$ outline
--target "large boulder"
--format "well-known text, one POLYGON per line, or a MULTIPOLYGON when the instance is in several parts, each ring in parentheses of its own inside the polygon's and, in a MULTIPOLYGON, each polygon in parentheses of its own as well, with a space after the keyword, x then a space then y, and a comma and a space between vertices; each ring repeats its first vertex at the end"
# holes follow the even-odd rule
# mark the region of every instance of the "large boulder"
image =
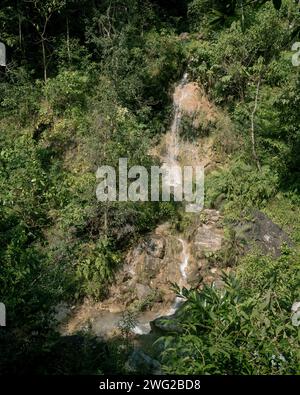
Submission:
POLYGON ((154 233, 149 235, 128 252, 124 265, 121 270, 117 273, 115 283, 111 286, 108 304, 128 306, 136 301, 143 301, 147 299, 149 295, 154 295, 154 304, 155 302, 160 309, 162 302, 169 304, 174 300, 174 294, 170 287, 170 283, 178 283, 180 280, 180 273, 179 269, 180 263, 180 256, 182 249, 181 244, 176 237, 172 236, 166 226, 157 228, 154 233))
POLYGON ((223 246, 224 238, 224 231, 222 227, 222 218, 218 210, 214 210, 204 209, 199 218, 195 218, 194 222, 189 229, 190 254, 188 273, 188 281, 189 285, 195 288, 205 284, 209 284, 218 282, 222 274, 217 261, 211 258, 220 252, 223 246))
POLYGON ((156 374, 162 374, 161 369, 160 363, 156 360, 152 358, 140 349, 135 349, 131 355, 130 356, 126 364, 126 369, 131 373, 156 374))
POLYGON ((152 331, 153 329, 156 333, 158 329, 161 332, 173 332, 180 333, 182 332, 182 328, 179 323, 178 319, 176 318, 176 314, 173 315, 160 317, 154 320, 150 323, 152 331))
POLYGON ((281 253, 281 248, 283 244, 287 244, 288 246, 292 246, 292 242, 286 233, 265 214, 261 211, 255 210, 252 215, 252 219, 238 222, 233 227, 236 233, 236 237, 239 242, 243 243, 246 251, 252 247, 257 246, 263 253, 272 255, 277 258, 281 253))

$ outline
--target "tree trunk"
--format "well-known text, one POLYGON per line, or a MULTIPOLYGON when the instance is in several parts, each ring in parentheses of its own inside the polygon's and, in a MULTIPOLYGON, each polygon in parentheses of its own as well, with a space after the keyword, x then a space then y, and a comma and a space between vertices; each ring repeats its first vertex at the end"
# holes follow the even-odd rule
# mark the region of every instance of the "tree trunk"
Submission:
POLYGON ((22 51, 22 23, 21 16, 19 13, 18 18, 18 22, 19 38, 19 43, 21 51, 22 51))
POLYGON ((70 46, 70 39, 69 24, 69 20, 67 15, 66 19, 67 35, 67 49, 68 57, 69 65, 71 61, 70 46))
POLYGON ((47 69, 46 58, 45 41, 43 37, 41 39, 42 50, 43 60, 44 77, 45 84, 47 81, 47 69))
POLYGON ((258 103, 259 89, 260 87, 261 77, 259 77, 256 90, 255 103, 251 116, 251 136, 252 150, 252 154, 254 159, 256 163, 256 165, 259 171, 261 170, 261 167, 260 163, 256 150, 255 128, 254 124, 254 120, 257 109, 258 103))

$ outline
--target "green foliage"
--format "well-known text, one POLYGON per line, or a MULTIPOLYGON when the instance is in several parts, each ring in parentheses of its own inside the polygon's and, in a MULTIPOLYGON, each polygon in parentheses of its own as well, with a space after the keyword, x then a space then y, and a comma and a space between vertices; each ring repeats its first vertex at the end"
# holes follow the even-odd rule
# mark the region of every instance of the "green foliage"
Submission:
POLYGON ((181 65, 182 57, 181 48, 177 40, 172 31, 163 30, 161 31, 149 31, 142 36, 138 35, 134 41, 131 35, 129 41, 127 32, 123 33, 119 39, 118 46, 114 48, 110 57, 105 60, 105 67, 113 83, 120 102, 131 110, 141 110, 146 108, 153 109, 157 109, 169 103, 168 88, 170 81, 174 81, 179 79, 182 73, 181 65), (118 59, 122 59, 121 64, 118 59))
POLYGON ((24 122, 28 121, 28 113, 33 115, 38 111, 39 105, 39 101, 42 94, 42 87, 39 80, 33 81, 30 75, 24 67, 12 68, 8 73, 6 81, 0 80, 0 105, 2 116, 13 116, 15 121, 22 124, 24 127, 24 122))
POLYGON ((263 59, 264 64, 268 64, 271 59, 277 55, 288 39, 289 32, 285 29, 285 22, 284 18, 280 19, 275 11, 270 7, 255 14, 254 20, 244 33, 239 22, 234 22, 228 29, 222 30, 213 42, 208 46, 206 42, 200 43, 198 48, 194 49, 192 55, 191 70, 195 73, 198 68, 201 73, 205 72, 205 77, 200 74, 201 80, 211 81, 210 84, 213 85, 213 95, 219 103, 222 96, 225 100, 237 98, 244 100, 246 93, 247 82, 251 80, 256 73, 257 64, 263 59))
POLYGON ((275 195, 277 191, 279 182, 277 174, 268 167, 264 167, 261 172, 241 161, 238 161, 231 164, 231 165, 228 169, 211 173, 206 182, 206 201, 208 205, 214 205, 218 197, 223 196, 227 199, 224 208, 227 212, 231 211, 237 213, 242 209, 254 207, 263 207, 271 197, 275 195))
POLYGON ((132 334, 132 330, 134 329, 137 324, 137 320, 136 315, 134 312, 130 311, 125 311, 127 312, 124 312, 121 319, 118 324, 118 326, 121 332, 121 334, 124 338, 127 343, 128 346, 129 344, 130 338, 132 334))
POLYGON ((296 72, 287 84, 275 102, 275 107, 279 113, 279 119, 281 127, 281 132, 279 136, 279 140, 281 144, 287 144, 288 149, 287 149, 285 162, 287 166, 287 172, 282 174, 284 186, 291 185, 292 190, 299 191, 299 163, 300 135, 300 126, 299 110, 298 112, 300 102, 299 85, 299 74, 296 72))
POLYGON ((300 223, 298 219, 300 218, 300 204, 299 195, 294 192, 286 192, 277 194, 275 198, 271 200, 265 209, 266 213, 273 221, 283 228, 286 233, 294 240, 296 246, 299 247, 300 237, 300 223))
POLYGON ((84 246, 87 251, 87 256, 86 258, 79 256, 76 267, 78 283, 80 285, 78 288, 78 293, 82 292, 83 296, 87 294, 97 299, 105 296, 107 289, 113 278, 113 274, 120 261, 120 257, 118 253, 113 253, 107 240, 103 240, 96 244, 91 251, 89 246, 84 246))
MULTIPOLYGON (((128 248, 139 238, 166 219, 182 230, 188 229, 190 217, 178 222, 180 206, 171 203, 98 203, 95 195, 97 167, 104 164, 117 167, 119 157, 129 157, 129 165, 143 165, 148 169, 159 162, 150 155, 150 149, 170 124, 171 90, 187 68, 191 80, 198 81, 212 100, 221 105, 233 124, 220 119, 213 125, 204 125, 197 136, 216 133, 215 147, 225 163, 206 177, 206 204, 221 208, 226 219, 239 217, 242 209, 261 208, 290 234, 296 244, 295 253, 285 250, 278 260, 251 254, 237 264, 235 236, 229 235, 226 248, 217 259, 237 267, 237 279, 227 278, 225 291, 206 287, 202 292, 184 291, 187 301, 181 315, 183 333, 165 339, 166 350, 163 355, 167 371, 174 373, 296 373, 296 335, 290 321, 290 307, 296 297, 299 235, 299 100, 299 71, 292 66, 290 47, 299 38, 300 6, 291 0, 257 1, 253 2, 196 0, 189 2, 187 16, 183 15, 179 4, 160 6, 160 2, 132 0, 78 1, 51 0, 15 1, 2 0, 0 12, 1 41, 7 45, 8 67, 0 69, 0 301, 6 303, 10 332, 0 332, 0 370, 5 372, 70 373, 90 373, 123 372, 128 350, 116 342, 109 344, 99 343, 87 333, 68 340, 55 333, 54 308, 62 300, 74 303, 86 297, 98 300, 104 298, 128 248), (250 132, 252 114, 257 154, 262 165, 261 172, 255 169, 250 132), (191 29, 187 37, 178 35, 178 26, 191 29)), ((136 318, 128 314, 120 324, 123 336, 128 339, 136 318)), ((197 135, 185 121, 184 136, 192 141, 197 135)), ((157 295, 151 295, 138 307, 148 309, 157 295)))
POLYGON ((299 24, 299 6, 291 1, 284 1, 279 12, 270 5, 266 4, 259 9, 253 8, 251 4, 244 8, 246 21, 243 26, 240 20, 231 21, 226 27, 213 32, 211 27, 208 37, 203 28, 204 40, 197 41, 193 39, 187 44, 185 50, 190 60, 188 68, 190 72, 206 89, 214 100, 224 106, 233 116, 237 130, 243 138, 244 146, 244 161, 250 161, 255 162, 252 152, 250 133, 252 117, 253 117, 257 156, 261 163, 273 169, 284 185, 293 183, 293 188, 297 187, 298 152, 299 148, 298 129, 299 121, 296 115, 297 98, 298 70, 292 65, 290 48, 298 33, 295 26, 299 24), (257 98, 256 95, 258 80, 260 84, 257 98), (256 99, 257 99, 256 112, 253 115, 256 99), (289 29, 286 28, 287 18, 289 19, 289 29))
POLYGON ((88 76, 85 74, 78 71, 66 71, 61 72, 54 78, 48 80, 45 89, 45 94, 48 100, 54 111, 59 114, 65 111, 70 105, 75 106, 83 107, 85 104, 86 93, 88 92, 88 76))
MULTIPOLYGON (((271 0, 256 0, 248 2, 241 0, 193 0, 188 7, 189 19, 191 23, 191 28, 196 29, 205 24, 219 26, 229 25, 234 21, 239 19, 244 26, 245 20, 245 13, 247 15, 253 10, 251 9, 260 7, 267 3, 271 0)), ((282 0, 272 0, 273 6, 277 11, 281 9, 282 4, 282 0)))
POLYGON ((293 262, 293 257, 287 253, 276 263, 257 261, 257 266, 250 269, 249 265, 242 266, 244 275, 239 278, 224 276, 225 287, 222 291, 211 287, 206 287, 201 291, 182 291, 187 300, 177 318, 184 332, 174 335, 171 334, 161 339, 165 349, 162 354, 166 373, 176 374, 296 374, 299 362, 299 354, 297 350, 298 339, 297 330, 291 323, 291 307, 297 295, 294 281, 286 281, 286 276, 295 276, 299 266, 299 256, 298 263, 293 262), (282 272, 283 267, 288 268, 288 274, 282 272), (257 272, 261 275, 255 284, 257 272), (272 272, 275 267, 277 272, 272 272), (253 283, 253 288, 248 286, 253 283))
POLYGON ((268 288, 274 292, 280 300, 281 307, 282 307, 288 310, 291 304, 291 300, 299 298, 299 270, 300 266, 299 255, 294 251, 292 251, 285 247, 283 247, 282 254, 277 260, 271 257, 252 254, 247 256, 242 259, 237 269, 237 274, 240 280, 241 287, 246 287, 248 294, 255 294, 259 290, 265 290, 268 288))

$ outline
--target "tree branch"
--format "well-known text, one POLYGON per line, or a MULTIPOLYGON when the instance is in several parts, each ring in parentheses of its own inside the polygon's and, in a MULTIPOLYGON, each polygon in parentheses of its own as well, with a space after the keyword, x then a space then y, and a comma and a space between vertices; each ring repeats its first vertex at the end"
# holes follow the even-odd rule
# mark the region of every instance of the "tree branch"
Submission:
POLYGON ((258 99, 260 86, 261 80, 261 76, 259 76, 259 80, 258 81, 256 90, 255 103, 251 116, 251 133, 252 151, 253 157, 256 163, 258 170, 261 171, 261 167, 260 163, 256 150, 255 128, 254 124, 254 120, 258 105, 258 99))

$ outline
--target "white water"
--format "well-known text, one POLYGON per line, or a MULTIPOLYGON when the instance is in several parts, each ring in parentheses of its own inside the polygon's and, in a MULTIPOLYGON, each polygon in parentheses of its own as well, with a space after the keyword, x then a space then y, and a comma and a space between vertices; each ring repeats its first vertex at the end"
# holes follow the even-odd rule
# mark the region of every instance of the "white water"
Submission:
MULTIPOLYGON (((179 135, 182 117, 180 106, 181 101, 183 98, 183 93, 175 100, 175 94, 173 104, 174 112, 174 116, 171 127, 171 134, 170 143, 167 149, 167 154, 166 163, 168 166, 172 166, 172 171, 169 180, 170 186, 176 187, 177 185, 181 185, 181 169, 178 161, 179 149, 180 137, 179 135)), ((186 271, 189 261, 189 255, 187 252, 187 245, 185 241, 179 238, 179 240, 182 245, 182 260, 180 266, 181 280, 179 285, 181 286, 185 285, 187 276, 186 271)), ((167 314, 167 316, 175 314, 179 307, 183 304, 184 300, 180 297, 176 297, 175 300, 167 314)), ((188 81, 188 75, 189 74, 185 73, 179 84, 179 87, 183 87, 188 81)))
POLYGON ((179 297, 176 297, 174 302, 171 307, 165 315, 166 316, 170 316, 174 315, 179 308, 184 302, 183 298, 179 297))
POLYGON ((135 334, 140 335, 144 335, 150 333, 151 329, 150 323, 145 323, 147 324, 138 324, 133 328, 132 332, 135 334))
MULTIPOLYGON (((179 238, 178 239, 182 245, 182 258, 181 263, 179 269, 180 269, 181 277, 179 285, 181 287, 186 285, 187 274, 186 272, 189 262, 189 254, 187 251, 187 242, 179 238)), ((184 302, 184 299, 180 297, 176 297, 175 300, 170 309, 166 315, 168 316, 173 315, 184 302)))
POLYGON ((172 165, 177 163, 177 160, 179 152, 179 130, 181 122, 181 117, 182 117, 180 109, 178 105, 174 104, 174 116, 171 128, 171 140, 167 150, 167 161, 172 165))
POLYGON ((186 270, 188 266, 189 260, 189 255, 187 252, 187 246, 185 241, 181 239, 177 239, 181 242, 183 250, 182 249, 183 260, 180 266, 180 269, 183 280, 187 278, 186 270))
MULTIPOLYGON (((173 120, 171 126, 170 142, 167 148, 167 154, 166 161, 168 165, 174 165, 178 164, 177 159, 178 161, 179 147, 179 132, 181 123, 182 115, 180 107, 180 101, 181 103, 183 92, 180 97, 175 100, 174 96, 173 103, 174 115, 173 120)), ((179 84, 179 87, 183 87, 187 82, 189 74, 185 73, 179 84)))
MULTIPOLYGON (((180 142, 180 129, 182 117, 181 107, 180 104, 183 97, 183 93, 181 92, 179 97, 175 97, 175 93, 173 100, 173 107, 174 113, 173 120, 171 125, 170 138, 167 148, 166 156, 164 162, 163 168, 170 169, 169 174, 169 186, 176 188, 178 186, 182 185, 181 173, 181 169, 178 161, 180 142)), ((178 86, 183 87, 187 82, 189 74, 185 73, 178 86)))

